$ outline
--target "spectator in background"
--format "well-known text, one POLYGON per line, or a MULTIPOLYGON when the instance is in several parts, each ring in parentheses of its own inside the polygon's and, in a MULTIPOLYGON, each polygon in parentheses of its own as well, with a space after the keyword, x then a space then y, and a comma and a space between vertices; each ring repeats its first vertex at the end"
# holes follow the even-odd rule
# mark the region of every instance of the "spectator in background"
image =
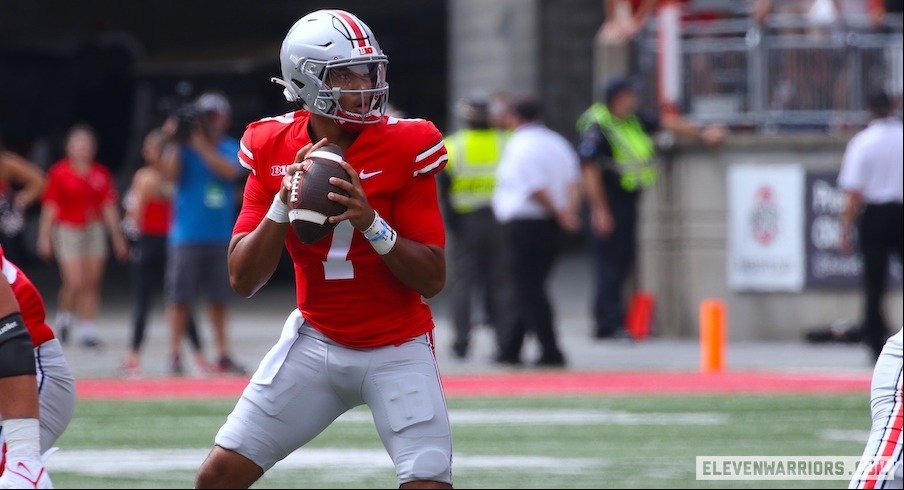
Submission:
POLYGON ((710 126, 702 129, 677 115, 665 114, 662 120, 637 116, 638 96, 632 82, 625 78, 616 78, 606 85, 600 95, 604 103, 595 103, 579 117, 577 128, 581 137, 578 151, 582 164, 583 182, 590 212, 591 252, 595 261, 596 287, 594 299, 595 338, 607 338, 624 335, 625 310, 622 299, 623 287, 633 268, 636 256, 637 238, 638 202, 642 190, 653 186, 658 178, 658 168, 654 160, 655 150, 652 137, 661 127, 688 136, 698 138, 707 145, 715 144, 724 139, 726 132, 722 126, 710 126))
POLYGON ((230 354, 227 333, 227 305, 235 297, 229 282, 227 267, 227 250, 236 216, 236 199, 234 189, 236 181, 245 174, 237 159, 240 146, 237 140, 226 135, 230 121, 231 109, 228 100, 220 93, 208 92, 198 98, 195 105, 199 113, 196 124, 190 127, 177 129, 176 135, 184 134, 183 140, 168 146, 163 155, 162 166, 164 176, 175 185, 174 213, 169 241, 170 246, 167 275, 168 314, 171 326, 172 373, 178 375, 185 374, 181 359, 182 339, 187 328, 193 305, 203 294, 208 301, 209 318, 214 330, 214 339, 219 356, 215 368, 221 373, 244 374, 245 369, 235 363, 230 354))
POLYGON ((0 245, 5 251, 6 255, 15 260, 21 260, 22 251, 18 239, 25 223, 24 215, 26 210, 42 196, 45 183, 44 175, 41 169, 24 158, 5 149, 0 138, 0 245))
MULTIPOLYGON (((122 375, 135 376, 140 375, 140 354, 145 335, 145 328, 152 297, 155 291, 162 287, 167 261, 167 241, 171 224, 171 212, 174 189, 173 184, 163 178, 161 171, 161 154, 168 137, 163 129, 155 129, 144 138, 142 153, 145 165, 137 171, 124 200, 126 212, 125 226, 133 236, 132 259, 133 285, 133 333, 131 349, 121 367, 122 375)), ((189 314, 187 333, 195 354, 196 362, 208 372, 207 363, 203 355, 201 342, 193 315, 189 314)))
POLYGON ((493 214, 492 200, 496 182, 496 170, 508 135, 505 131, 494 129, 490 122, 489 100, 479 94, 458 101, 456 107, 459 118, 466 127, 444 139, 449 158, 444 171, 438 176, 441 199, 447 227, 453 238, 452 270, 454 278, 452 284, 453 318, 456 334, 452 352, 458 359, 467 357, 472 326, 472 303, 474 292, 478 292, 485 310, 487 322, 495 327, 499 313, 499 296, 502 291, 505 272, 502 268, 504 248, 501 240, 500 225, 493 214))
POLYGON ((561 231, 574 232, 579 231, 580 179, 578 159, 568 141, 541 123, 539 106, 532 97, 516 101, 508 118, 509 128, 514 131, 505 147, 497 172, 497 183, 493 198, 493 212, 504 228, 505 249, 509 257, 509 270, 512 318, 507 320, 501 333, 502 343, 497 362, 519 366, 524 338, 527 332, 533 332, 541 346, 542 353, 536 365, 559 368, 565 365, 565 358, 558 346, 553 320, 553 312, 546 289, 546 282, 555 260, 561 231))
POLYGON ((838 22, 851 23, 861 19, 866 21, 870 28, 876 30, 881 28, 885 22, 886 6, 882 0, 787 0, 776 2, 772 0, 757 0, 753 7, 753 17, 756 22, 762 24, 773 14, 779 14, 803 17, 813 27, 824 27, 838 22))
POLYGON ((887 93, 879 92, 870 96, 869 105, 873 118, 869 126, 852 138, 846 149, 838 182, 839 187, 845 191, 846 201, 841 217, 842 235, 842 250, 852 249, 854 223, 858 220, 859 244, 863 259, 865 307, 863 325, 863 339, 871 349, 874 356, 878 357, 889 335, 882 308, 886 290, 890 255, 895 254, 901 259, 904 252, 904 190, 902 166, 904 166, 904 129, 900 120, 893 116, 893 105, 887 93))
POLYGON ((81 345, 88 347, 99 347, 101 343, 97 335, 96 323, 105 264, 108 253, 107 233, 109 233, 117 259, 123 261, 128 258, 128 245, 120 227, 120 215, 117 203, 117 195, 111 174, 105 166, 95 161, 97 143, 94 131, 86 125, 75 125, 66 137, 66 156, 51 167, 48 174, 39 226, 38 253, 45 261, 55 257, 59 266, 62 281, 55 324, 60 330, 61 341, 65 344, 68 340, 70 328, 78 321, 81 345))

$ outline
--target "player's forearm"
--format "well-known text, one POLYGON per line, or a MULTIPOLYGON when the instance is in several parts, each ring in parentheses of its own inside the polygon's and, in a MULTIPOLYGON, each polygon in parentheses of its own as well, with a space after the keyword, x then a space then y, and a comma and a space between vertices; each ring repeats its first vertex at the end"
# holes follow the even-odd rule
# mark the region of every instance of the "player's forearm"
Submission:
POLYGON ((255 230, 246 234, 239 234, 233 237, 229 247, 228 267, 231 287, 240 295, 247 298, 256 293, 270 278, 278 266, 289 224, 277 223, 265 217, 255 230))
POLYGON ((435 246, 429 246, 400 237, 390 251, 383 258, 384 262, 398 279, 404 284, 427 298, 433 297, 443 289, 445 282, 445 255, 442 248, 435 246))

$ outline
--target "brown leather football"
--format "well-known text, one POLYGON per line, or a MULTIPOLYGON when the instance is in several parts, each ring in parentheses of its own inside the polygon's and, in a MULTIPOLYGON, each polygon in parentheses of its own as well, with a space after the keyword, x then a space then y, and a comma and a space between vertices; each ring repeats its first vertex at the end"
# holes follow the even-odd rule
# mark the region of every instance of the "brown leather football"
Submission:
POLYGON ((336 145, 330 144, 322 147, 308 155, 311 164, 306 172, 296 172, 292 178, 292 186, 289 197, 289 216, 291 226, 301 241, 305 243, 314 243, 328 235, 337 225, 329 222, 327 218, 345 213, 347 207, 329 199, 326 195, 330 192, 348 196, 346 191, 329 183, 330 178, 335 177, 351 182, 351 176, 338 164, 342 159, 342 150, 336 145))

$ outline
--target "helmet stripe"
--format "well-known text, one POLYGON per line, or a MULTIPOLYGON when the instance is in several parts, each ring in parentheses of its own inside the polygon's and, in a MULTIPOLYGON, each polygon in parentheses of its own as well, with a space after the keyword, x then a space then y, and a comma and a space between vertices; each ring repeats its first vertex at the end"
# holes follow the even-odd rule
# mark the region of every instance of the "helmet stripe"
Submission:
POLYGON ((355 17, 344 11, 339 10, 335 10, 331 12, 338 17, 346 26, 353 35, 355 39, 352 42, 357 41, 357 46, 360 47, 368 46, 367 37, 363 29, 355 17))

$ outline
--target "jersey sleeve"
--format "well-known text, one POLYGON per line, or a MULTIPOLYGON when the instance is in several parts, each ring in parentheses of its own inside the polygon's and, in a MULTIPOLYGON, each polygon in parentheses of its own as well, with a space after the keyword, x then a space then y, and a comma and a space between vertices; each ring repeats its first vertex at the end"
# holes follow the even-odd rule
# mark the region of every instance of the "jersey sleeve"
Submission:
POLYGON ((435 178, 414 178, 398 191, 397 197, 389 224, 403 237, 419 243, 444 247, 445 243, 445 233, 437 193, 435 178))
POLYGON ((248 175, 243 194, 243 198, 241 210, 237 218, 233 231, 233 235, 250 232, 257 228, 257 227, 264 218, 273 200, 274 194, 269 192, 265 187, 254 171, 248 175))
POLYGON ((254 146, 253 136, 254 126, 250 124, 246 129, 239 143, 238 160, 242 167, 256 174, 255 165, 254 153, 252 149, 254 146))
POLYGON ((448 156, 442 135, 434 125, 428 121, 422 121, 417 128, 417 132, 414 139, 417 142, 416 151, 412 168, 414 177, 427 176, 433 175, 443 170, 448 159, 448 156))
POLYGON ((577 148, 579 157, 583 164, 596 164, 601 160, 612 159, 612 150, 608 140, 604 137, 598 124, 592 124, 583 131, 580 136, 580 140, 577 148))

